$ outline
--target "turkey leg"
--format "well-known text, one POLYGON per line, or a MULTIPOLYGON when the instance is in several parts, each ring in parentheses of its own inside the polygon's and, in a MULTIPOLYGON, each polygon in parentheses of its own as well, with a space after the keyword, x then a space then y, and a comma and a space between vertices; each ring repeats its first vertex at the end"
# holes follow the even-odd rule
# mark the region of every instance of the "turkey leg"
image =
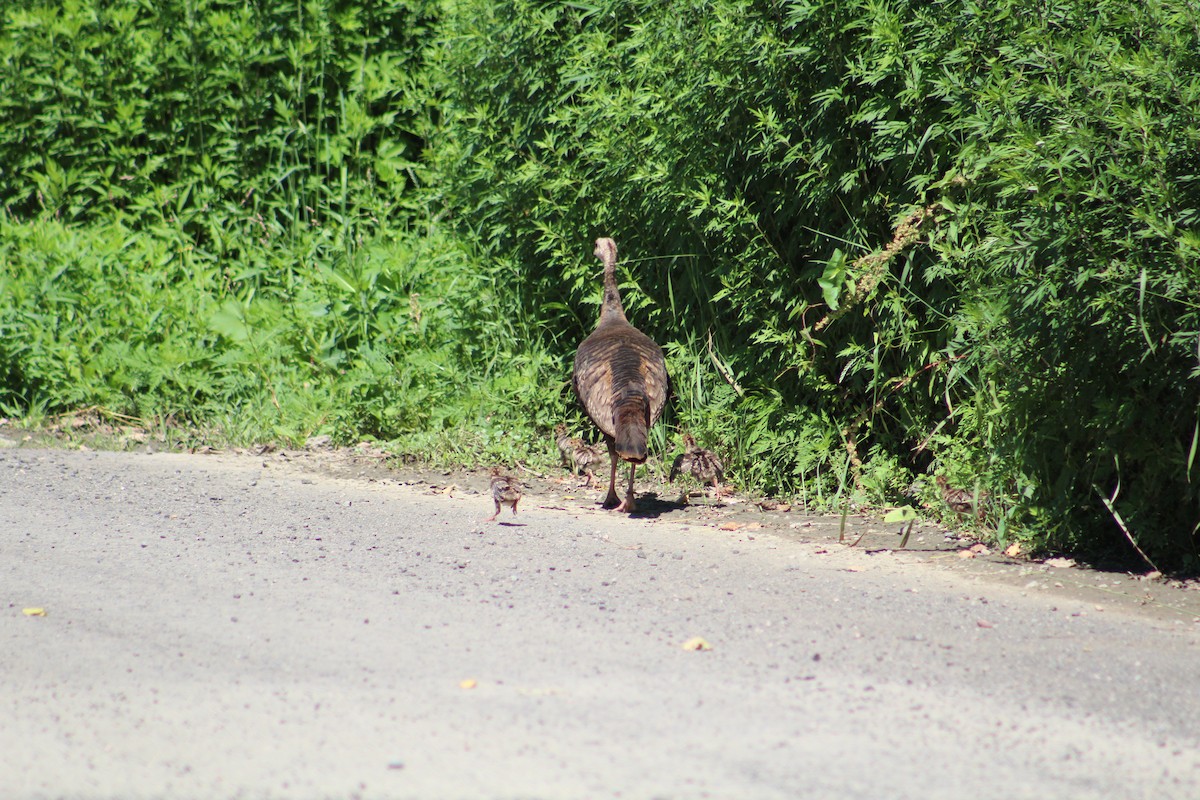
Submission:
POLYGON ((637 466, 637 463, 631 463, 628 492, 625 499, 615 510, 619 512, 633 513, 636 509, 634 486, 634 478, 637 466))
POLYGON ((618 457, 616 451, 614 439, 606 437, 611 463, 610 482, 607 496, 602 504, 602 508, 611 508, 618 505, 620 501, 616 492, 615 487, 616 476, 618 467, 618 457))

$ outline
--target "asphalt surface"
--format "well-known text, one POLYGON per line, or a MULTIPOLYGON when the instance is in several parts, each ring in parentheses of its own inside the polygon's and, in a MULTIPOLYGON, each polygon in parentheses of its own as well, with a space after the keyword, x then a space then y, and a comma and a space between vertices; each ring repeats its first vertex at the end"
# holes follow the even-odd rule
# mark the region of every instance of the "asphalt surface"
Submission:
POLYGON ((484 525, 492 502, 472 489, 438 489, 393 480, 341 479, 256 457, 80 452, 9 447, 0 456, 0 798, 1004 798, 1200 798, 1200 627, 1188 613, 1140 613, 1134 604, 1099 605, 1090 597, 1017 585, 803 536, 745 527, 730 531, 671 510, 635 519, 595 510, 596 491, 529 492, 514 515, 484 525), (712 650, 684 649, 699 636, 712 650))

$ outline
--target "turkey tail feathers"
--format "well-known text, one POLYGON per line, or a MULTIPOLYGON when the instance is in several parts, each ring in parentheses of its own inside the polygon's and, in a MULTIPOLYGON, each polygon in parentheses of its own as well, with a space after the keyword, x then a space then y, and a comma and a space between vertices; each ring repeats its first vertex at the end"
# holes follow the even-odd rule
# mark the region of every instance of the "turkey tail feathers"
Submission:
POLYGON ((641 463, 645 462, 648 456, 648 431, 650 423, 650 405, 644 392, 636 390, 626 390, 621 393, 614 405, 615 448, 619 457, 628 462, 641 463))

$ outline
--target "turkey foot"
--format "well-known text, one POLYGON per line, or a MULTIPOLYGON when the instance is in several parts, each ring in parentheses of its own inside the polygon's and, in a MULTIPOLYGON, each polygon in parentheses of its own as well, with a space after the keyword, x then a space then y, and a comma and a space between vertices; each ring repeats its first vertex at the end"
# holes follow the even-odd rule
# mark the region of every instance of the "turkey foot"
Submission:
MULTIPOLYGON (((628 491, 626 496, 613 511, 620 512, 631 513, 636 511, 636 504, 634 488, 634 477, 636 470, 636 464, 631 464, 630 469, 630 477, 628 491)), ((614 491, 611 498, 616 499, 614 491)))

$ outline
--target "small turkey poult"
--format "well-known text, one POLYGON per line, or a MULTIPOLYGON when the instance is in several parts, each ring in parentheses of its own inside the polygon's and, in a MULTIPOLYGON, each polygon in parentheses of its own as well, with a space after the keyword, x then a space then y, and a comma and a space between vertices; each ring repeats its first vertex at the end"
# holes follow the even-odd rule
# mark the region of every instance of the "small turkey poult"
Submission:
POLYGON ((648 460, 648 431, 661 415, 669 393, 669 379, 661 347, 627 321, 616 281, 617 247, 611 238, 596 239, 594 254, 604 265, 602 304, 597 328, 579 345, 574 362, 573 375, 574 389, 587 415, 604 436, 611 460, 610 485, 602 506, 625 512, 636 511, 634 478, 637 465, 648 460), (626 498, 620 500, 615 489, 619 458, 631 464, 626 498))
POLYGON ((491 471, 490 489, 495 505, 495 514, 483 521, 488 522, 495 521, 504 505, 511 507, 514 516, 517 512, 517 504, 522 495, 519 481, 511 476, 504 474, 499 467, 493 467, 491 471))
POLYGON ((574 474, 582 473, 587 477, 584 486, 590 486, 595 477, 590 465, 600 458, 597 448, 584 442, 581 438, 568 436, 566 424, 560 423, 555 426, 556 441, 562 464, 574 474))
POLYGON ((574 464, 572 452, 576 440, 568 434, 566 425, 562 423, 558 423, 555 427, 555 437, 556 445, 560 454, 560 459, 564 467, 574 470, 574 464))
POLYGON ((946 478, 942 475, 936 475, 935 481, 941 492, 944 501, 957 515, 973 515, 982 520, 984 516, 985 508, 989 500, 989 493, 983 490, 975 491, 961 489, 950 486, 946 478))
POLYGON ((723 477, 723 464, 717 455, 710 450, 699 447, 691 434, 685 432, 682 436, 686 451, 675 458, 669 477, 669 482, 673 482, 680 473, 689 473, 702 484, 712 484, 715 496, 719 502, 722 494, 720 483, 723 477))

